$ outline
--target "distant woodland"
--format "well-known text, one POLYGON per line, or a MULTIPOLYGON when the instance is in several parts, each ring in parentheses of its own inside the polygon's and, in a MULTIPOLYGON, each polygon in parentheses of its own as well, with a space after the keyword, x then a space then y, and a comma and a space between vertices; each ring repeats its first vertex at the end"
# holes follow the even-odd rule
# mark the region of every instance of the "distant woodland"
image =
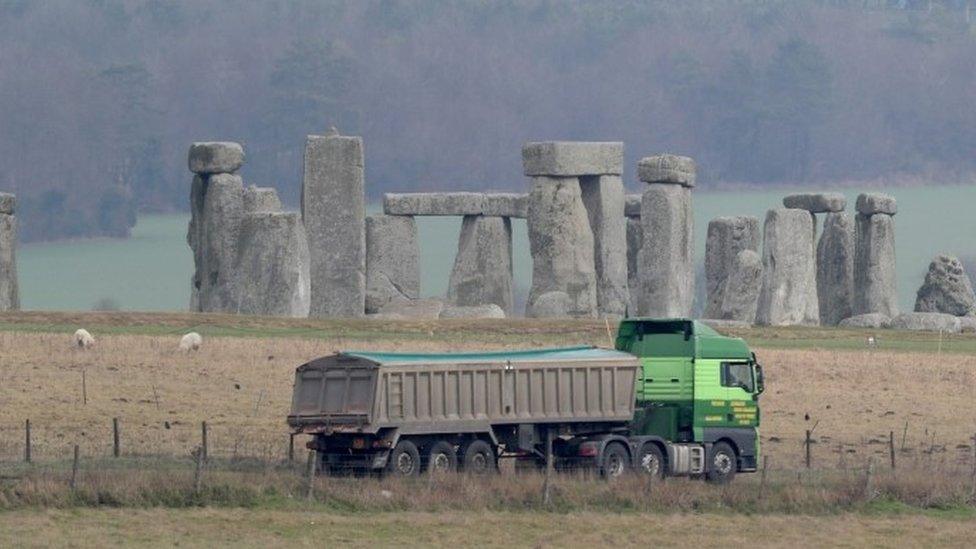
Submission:
POLYGON ((330 126, 365 138, 368 188, 373 199, 386 190, 525 189, 519 154, 522 142, 542 139, 625 140, 629 181, 638 157, 663 150, 693 156, 699 161, 701 186, 794 183, 814 185, 852 181, 896 181, 920 184, 971 181, 976 170, 976 17, 967 0, 682 0, 362 0, 0 0, 0 189, 18 192, 22 240, 126 235, 140 212, 185 211, 190 179, 185 163, 188 144, 196 140, 235 140, 244 143, 249 157, 244 172, 247 183, 277 186, 286 202, 296 206, 305 134, 325 132, 330 126))

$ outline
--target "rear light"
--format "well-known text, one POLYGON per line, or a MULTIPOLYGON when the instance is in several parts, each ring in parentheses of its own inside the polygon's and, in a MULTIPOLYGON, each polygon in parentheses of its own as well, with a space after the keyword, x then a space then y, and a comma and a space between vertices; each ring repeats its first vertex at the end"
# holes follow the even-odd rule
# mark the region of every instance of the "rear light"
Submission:
POLYGON ((366 440, 361 437, 357 437, 352 440, 352 448, 357 450, 366 448, 366 440))
POLYGON ((599 443, 592 442, 582 443, 579 447, 578 455, 584 457, 595 457, 599 455, 599 443))

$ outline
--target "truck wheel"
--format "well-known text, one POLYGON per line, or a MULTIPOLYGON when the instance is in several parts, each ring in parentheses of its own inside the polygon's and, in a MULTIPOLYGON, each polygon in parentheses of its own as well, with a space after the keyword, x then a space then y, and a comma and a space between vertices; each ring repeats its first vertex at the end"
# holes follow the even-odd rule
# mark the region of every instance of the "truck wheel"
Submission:
POLYGON ((418 476, 420 469, 420 459, 419 452, 415 444, 409 440, 400 440, 391 452, 387 466, 387 472, 392 475, 402 477, 418 476))
POLYGON ((453 472, 457 470, 458 458, 453 445, 445 441, 439 441, 432 445, 428 453, 426 470, 430 474, 443 474, 453 472))
POLYGON ((653 478, 660 479, 666 475, 666 463, 661 450, 657 444, 651 443, 645 443, 642 447, 638 455, 638 459, 636 465, 639 472, 653 478))
POLYGON ((628 454, 621 444, 617 443, 611 443, 606 446, 601 460, 600 473, 606 479, 615 479, 623 475, 627 468, 628 458, 628 454))
POLYGON ((490 445, 479 438, 468 443, 464 448, 462 452, 462 467, 465 472, 477 475, 482 475, 497 471, 497 463, 494 452, 490 445))
POLYGON ((709 482, 723 484, 730 482, 734 478, 737 467, 737 457, 735 452, 730 445, 724 442, 719 442, 712 446, 707 463, 708 469, 706 477, 709 482))

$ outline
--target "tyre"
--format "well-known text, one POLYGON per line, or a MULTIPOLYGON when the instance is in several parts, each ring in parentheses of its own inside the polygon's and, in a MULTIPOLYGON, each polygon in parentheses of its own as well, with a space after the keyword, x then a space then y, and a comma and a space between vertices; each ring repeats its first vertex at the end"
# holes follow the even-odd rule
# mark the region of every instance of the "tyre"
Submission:
POLYGON ((729 444, 724 442, 720 442, 713 445, 709 453, 709 456, 707 461, 708 469, 706 477, 709 482, 723 484, 730 482, 734 477, 737 470, 737 457, 735 452, 729 444))
POLYGON ((614 442, 606 446, 600 461, 600 472, 602 477, 609 480, 619 478, 627 470, 628 460, 628 454, 625 448, 619 443, 614 442))
POLYGON ((453 445, 445 441, 436 441, 430 448, 427 454, 426 467, 427 472, 432 475, 437 475, 455 472, 457 470, 458 460, 456 452, 453 445))
POLYGON ((652 478, 661 479, 666 475, 667 465, 663 453, 658 445, 653 443, 645 443, 640 450, 636 464, 637 471, 652 478))
POLYGON ((386 468, 386 472, 392 476, 405 477, 410 477, 418 475, 421 467, 419 452, 416 445, 411 440, 400 440, 391 452, 389 458, 386 468))
POLYGON ((465 445, 462 451, 461 464, 464 472, 479 475, 497 472, 497 460, 493 449, 490 444, 482 440, 473 440, 465 445))

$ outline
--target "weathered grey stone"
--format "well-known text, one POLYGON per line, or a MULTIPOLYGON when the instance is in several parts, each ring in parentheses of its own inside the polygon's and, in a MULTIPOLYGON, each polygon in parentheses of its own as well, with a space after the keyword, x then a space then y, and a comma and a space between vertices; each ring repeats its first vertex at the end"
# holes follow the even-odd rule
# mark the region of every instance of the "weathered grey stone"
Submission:
POLYGON ((816 272, 812 250, 813 229, 811 214, 803 209, 769 209, 764 226, 763 263, 763 281, 757 311, 756 323, 763 325, 790 325, 819 324, 819 318, 813 314, 819 307, 811 287, 816 287, 816 272))
POLYGON ((204 199, 207 183, 204 176, 195 175, 192 181, 189 199, 191 212, 191 217, 188 225, 187 242, 193 253, 194 259, 194 271, 191 277, 191 292, 189 309, 192 313, 202 311, 200 300, 200 294, 205 275, 204 244, 205 237, 204 233, 203 212, 204 199))
POLYGON ((638 163, 638 180, 648 183, 663 183, 678 184, 688 187, 694 187, 696 183, 696 166, 693 158, 669 154, 662 154, 643 158, 638 163))
POLYGON ((643 231, 640 217, 628 217, 626 221, 627 254, 628 286, 629 293, 628 310, 629 315, 637 314, 639 310, 640 280, 639 272, 639 257, 643 242, 643 231))
MULTIPOLYGON (((721 314, 725 293, 726 281, 733 271, 733 266, 740 251, 747 250, 758 251, 760 238, 759 229, 759 219, 751 216, 731 216, 712 219, 708 224, 705 251, 706 303, 704 312, 705 318, 725 318, 721 314)), ((748 320, 754 320, 754 316, 748 320)))
POLYGON ((437 299, 418 299, 409 301, 395 301, 388 304, 379 311, 379 315, 394 315, 387 318, 423 319, 438 319, 445 306, 444 301, 437 299))
POLYGON ((533 274, 526 312, 528 317, 556 316, 595 317, 597 312, 596 279, 594 253, 594 240, 586 209, 582 201, 580 185, 577 178, 534 177, 529 200, 528 232, 533 263, 533 274), (553 306, 551 297, 546 297, 552 292, 562 293, 566 299, 559 298, 559 307, 553 306))
POLYGON ((827 214, 823 231, 817 246, 817 291, 821 324, 830 326, 836 325, 842 320, 853 315, 855 235, 853 217, 843 212, 832 212, 827 214))
POLYGON ((446 192, 444 193, 388 193, 384 195, 384 213, 391 215, 438 216, 479 215, 484 211, 485 193, 469 192, 446 192))
POLYGON ((243 183, 239 175, 215 174, 208 177, 202 189, 203 201, 200 218, 202 222, 198 232, 202 269, 197 269, 201 273, 198 298, 200 310, 206 312, 238 312, 239 278, 233 267, 237 258, 241 224, 244 216, 243 201, 243 183))
POLYGON ((398 216, 377 214, 368 216, 365 221, 366 247, 366 286, 365 309, 366 313, 376 313, 391 302, 415 300, 419 298, 420 289, 419 242, 415 219, 410 216, 398 216))
POLYGON ((877 312, 894 318, 898 313, 893 217, 889 215, 881 214, 872 215, 856 214, 856 231, 854 273, 854 314, 877 312))
POLYGON ((17 234, 16 216, 6 213, 0 213, 0 312, 20 309, 18 282, 16 258, 17 234))
POLYGON ((502 308, 494 304, 486 304, 488 305, 468 306, 460 306, 446 305, 441 313, 439 318, 444 319, 502 319, 507 317, 502 308))
POLYGON ((894 215, 897 213, 897 203, 895 198, 889 195, 881 193, 865 193, 858 196, 856 202, 856 212, 867 215, 881 214, 894 215))
POLYGON ((461 306, 476 306, 490 304, 498 305, 507 315, 512 313, 513 301, 512 233, 510 219, 501 217, 465 216, 463 220, 454 265, 450 276, 447 297, 448 302, 461 306))
POLYGON ((354 317, 363 315, 365 308, 365 239, 364 224, 365 212, 363 144, 361 138, 335 135, 321 136, 310 135, 306 142, 302 191, 302 212, 311 254, 311 317, 354 317))
POLYGON ((621 175, 623 165, 623 142, 590 142, 558 141, 556 142, 531 142, 524 145, 522 151, 524 174, 528 176, 564 176, 599 175, 621 175))
POLYGON ((938 331, 952 333, 958 333, 961 329, 961 324, 959 318, 949 314, 930 312, 910 312, 900 314, 892 319, 890 326, 892 329, 920 331, 938 331))
POLYGON ((243 199, 244 209, 246 213, 265 212, 280 212, 282 208, 281 202, 274 188, 250 186, 244 189, 243 199))
POLYGON ((923 284, 918 290, 915 305, 915 312, 936 312, 945 313, 957 316, 976 316, 976 300, 970 280, 965 271, 962 263, 956 257, 940 254, 931 262, 923 284))
POLYGON ((729 267, 729 274, 723 284, 722 294, 723 298, 719 311, 720 319, 751 323, 755 321, 758 304, 763 278, 763 268, 762 259, 758 252, 752 249, 743 249, 737 253, 732 263, 729 267))
POLYGON ((723 332, 730 329, 737 329, 748 328, 752 326, 752 323, 748 321, 730 320, 720 319, 711 319, 705 318, 700 320, 710 327, 718 331, 723 332))
POLYGON ((196 142, 191 145, 188 156, 188 166, 190 171, 197 174, 206 175, 222 173, 234 173, 242 166, 245 160, 244 150, 240 144, 232 142, 196 142))
POLYGON ((839 322, 839 326, 850 328, 862 328, 885 329, 890 327, 891 323, 891 318, 886 315, 879 313, 868 313, 845 318, 839 322))
POLYGON ((621 318, 626 314, 629 300, 626 239, 626 220, 624 216, 624 187, 621 177, 617 175, 580 177, 581 196, 589 218, 590 226, 594 239, 594 256, 597 287, 597 303, 600 316, 608 318, 621 318))
POLYGON ((693 237, 693 214, 690 188, 681 185, 661 184, 649 184, 642 195, 642 245, 638 261, 639 265, 640 291, 638 302, 638 311, 641 316, 662 317, 690 317, 694 294, 693 237))
POLYGON ((969 333, 976 332, 976 317, 970 316, 963 317, 958 317, 960 324, 960 332, 969 333))
POLYGON ((491 216, 517 218, 526 218, 528 214, 528 193, 485 193, 484 198, 482 215, 491 216))
POLYGON ((531 305, 531 314, 527 314, 527 316, 539 318, 561 318, 574 316, 574 301, 567 292, 560 291, 550 291, 541 294, 535 298, 531 305))
POLYGON ((262 211, 245 215, 242 222, 235 270, 240 280, 238 312, 245 314, 307 318, 310 306, 309 251, 306 235, 299 214, 295 212, 282 213, 262 211))
POLYGON ((641 210, 642 194, 627 194, 625 200, 624 215, 629 218, 639 218, 641 214, 641 210))
POLYGON ((15 214, 16 199, 14 194, 0 192, 0 214, 15 214))
POLYGON ((841 212, 846 208, 846 197, 840 193, 828 192, 830 193, 802 193, 792 194, 784 197, 783 202, 784 207, 788 208, 801 209, 806 210, 812 213, 818 213, 841 212))

